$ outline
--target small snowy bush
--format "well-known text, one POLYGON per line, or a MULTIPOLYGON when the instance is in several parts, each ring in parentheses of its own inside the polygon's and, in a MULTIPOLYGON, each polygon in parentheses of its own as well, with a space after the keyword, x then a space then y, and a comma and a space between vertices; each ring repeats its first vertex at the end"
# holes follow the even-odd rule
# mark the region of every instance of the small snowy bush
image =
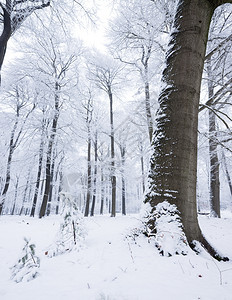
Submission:
POLYGON ((24 281, 26 282, 32 280, 38 276, 39 275, 38 270, 40 266, 40 259, 35 254, 35 244, 30 244, 30 240, 24 238, 25 242, 25 244, 22 250, 22 255, 21 257, 15 265, 11 268, 12 272, 11 280, 12 279, 18 283, 24 281))
POLYGON ((63 208, 61 214, 63 218, 60 224, 60 229, 56 237, 56 241, 50 247, 48 251, 45 252, 48 257, 58 256, 57 255, 65 253, 81 247, 83 241, 86 235, 86 229, 84 223, 84 219, 82 215, 79 211, 75 203, 71 197, 64 194, 63 199, 63 208))
POLYGON ((176 205, 172 205, 166 201, 160 203, 153 209, 146 206, 144 214, 144 232, 155 244, 161 255, 166 256, 171 256, 177 254, 181 254, 186 255, 188 251, 188 245, 186 237, 184 233, 178 209, 177 209, 176 205))

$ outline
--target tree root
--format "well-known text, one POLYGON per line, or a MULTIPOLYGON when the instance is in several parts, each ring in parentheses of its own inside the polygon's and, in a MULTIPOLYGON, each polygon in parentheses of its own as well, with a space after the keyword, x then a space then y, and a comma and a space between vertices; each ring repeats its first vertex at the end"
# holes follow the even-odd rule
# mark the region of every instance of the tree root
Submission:
MULTIPOLYGON (((229 258, 224 256, 220 255, 214 247, 210 245, 210 244, 203 235, 202 233, 199 241, 205 250, 214 258, 219 261, 225 261, 223 262, 229 261, 229 258)), ((195 245, 192 241, 190 244, 189 242, 190 247, 196 252, 195 245)))

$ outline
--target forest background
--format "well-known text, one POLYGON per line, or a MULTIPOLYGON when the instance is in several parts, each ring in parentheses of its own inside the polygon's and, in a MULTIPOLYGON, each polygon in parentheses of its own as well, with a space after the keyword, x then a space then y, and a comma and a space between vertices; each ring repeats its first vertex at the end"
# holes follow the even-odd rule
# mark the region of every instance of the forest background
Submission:
MULTIPOLYGON (((18 6, 11 12, 24 18, 14 18, 18 23, 9 39, 4 63, 1 72, 1 112, 0 125, 2 129, 0 143, 1 152, 0 163, 1 213, 40 216, 58 213, 60 196, 63 192, 74 199, 85 216, 97 214, 136 213, 140 210, 146 188, 151 152, 152 133, 155 128, 155 118, 161 78, 168 41, 177 1, 120 1, 107 1, 107 3, 65 2, 55 1, 48 6, 36 9, 30 1, 16 1, 18 6)), ((232 5, 226 4, 216 10, 211 24, 201 91, 201 102, 199 114, 198 169, 198 211, 204 213, 210 211, 212 216, 220 216, 220 209, 231 209, 232 186, 231 179, 231 38, 230 26, 232 21, 232 5)), ((47 1, 35 1, 43 6, 47 1)))

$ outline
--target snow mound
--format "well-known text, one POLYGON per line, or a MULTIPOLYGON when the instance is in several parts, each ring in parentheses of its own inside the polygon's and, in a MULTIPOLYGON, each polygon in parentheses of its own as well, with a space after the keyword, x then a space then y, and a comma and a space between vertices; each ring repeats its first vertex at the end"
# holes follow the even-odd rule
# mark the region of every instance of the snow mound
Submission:
POLYGON ((145 235, 149 237, 150 242, 153 242, 155 246, 158 250, 161 255, 166 256, 172 256, 178 254, 186 255, 188 252, 189 245, 188 247, 187 239, 184 233, 178 209, 177 209, 176 205, 170 203, 166 201, 159 203, 153 210, 149 204, 145 204, 143 215, 143 221, 144 231, 145 235))
POLYGON ((55 242, 51 245, 45 253, 49 257, 56 256, 74 250, 78 250, 83 246, 83 242, 86 236, 87 232, 83 216, 79 211, 75 203, 71 197, 64 196, 63 199, 63 208, 61 214, 63 218, 60 224, 60 228, 56 236, 55 242))

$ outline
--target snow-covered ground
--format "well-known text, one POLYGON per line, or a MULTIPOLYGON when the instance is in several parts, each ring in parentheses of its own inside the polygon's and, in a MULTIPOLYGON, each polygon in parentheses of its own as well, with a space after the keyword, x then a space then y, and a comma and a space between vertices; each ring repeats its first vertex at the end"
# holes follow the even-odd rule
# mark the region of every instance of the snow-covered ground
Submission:
MULTIPOLYGON (((96 216, 85 220, 88 232, 84 245, 80 250, 49 258, 44 254, 54 239, 59 226, 59 217, 50 217, 40 220, 36 218, 0 216, 0 300, 61 300, 65 299, 74 300, 154 300, 158 299, 165 300, 191 300, 196 299, 207 300, 232 300, 232 262, 218 262, 214 260, 206 253, 197 256, 192 250, 187 256, 161 257, 152 243, 148 243, 146 237, 140 237, 136 243, 125 237, 129 229, 138 226, 138 219, 136 215, 123 217, 119 216, 115 218, 96 216), (16 283, 10 279, 11 275, 10 267, 16 263, 24 244, 24 237, 30 237, 32 242, 36 243, 36 252, 41 260, 40 275, 35 279, 29 282, 16 283)), ((200 223, 203 231, 211 243, 224 254, 232 259, 232 215, 219 219, 211 219, 207 217, 200 217, 200 223)))

